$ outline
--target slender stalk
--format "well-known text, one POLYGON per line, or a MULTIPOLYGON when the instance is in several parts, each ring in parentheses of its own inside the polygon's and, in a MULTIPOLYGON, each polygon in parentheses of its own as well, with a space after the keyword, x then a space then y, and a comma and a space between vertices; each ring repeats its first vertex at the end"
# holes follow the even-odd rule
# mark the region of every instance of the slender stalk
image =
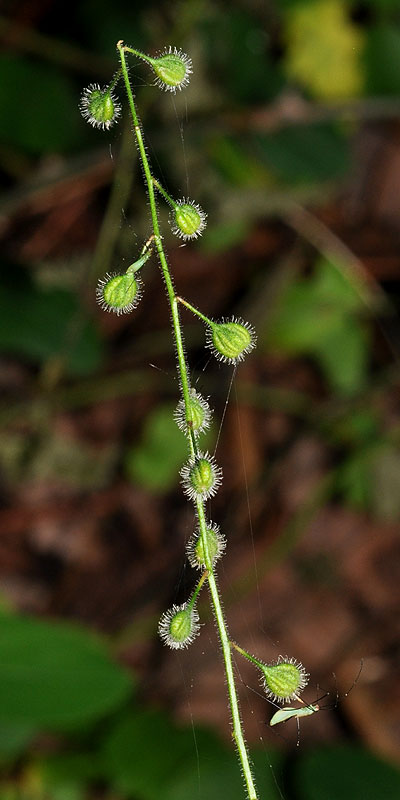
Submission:
POLYGON ((184 299, 180 297, 177 297, 177 301, 179 302, 187 308, 195 315, 197 316, 204 321, 207 325, 211 326, 213 325, 212 320, 211 320, 201 312, 184 299))
MULTIPOLYGON (((117 46, 120 54, 121 67, 140 155, 146 181, 155 242, 171 309, 173 329, 178 360, 178 370, 187 416, 189 411, 190 390, 178 309, 178 299, 175 293, 162 243, 159 227, 154 190, 154 183, 147 156, 128 74, 123 43, 119 42, 117 46)), ((204 503, 198 498, 196 504, 200 531, 207 570, 207 577, 223 654, 233 726, 233 734, 236 744, 246 786, 248 800, 257 800, 256 791, 252 775, 249 757, 243 734, 233 668, 229 637, 210 556, 208 548, 207 531, 204 503)), ((191 456, 196 457, 197 447, 194 435, 190 432, 189 443, 191 456)), ((131 53, 130 48, 125 49, 131 53)))
POLYGON ((230 640, 230 646, 234 648, 235 649, 248 660, 252 663, 256 665, 258 667, 260 663, 259 661, 246 651, 234 642, 230 640))
POLYGON ((174 208, 176 208, 177 204, 170 196, 162 186, 157 179, 153 177, 153 183, 154 185, 162 195, 167 202, 174 208))

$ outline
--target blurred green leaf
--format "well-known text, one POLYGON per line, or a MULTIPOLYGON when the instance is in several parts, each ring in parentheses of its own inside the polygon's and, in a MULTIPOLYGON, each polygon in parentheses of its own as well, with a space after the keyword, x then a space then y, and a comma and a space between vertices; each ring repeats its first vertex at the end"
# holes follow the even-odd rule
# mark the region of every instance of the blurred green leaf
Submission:
POLYGON ((365 385, 368 359, 368 332, 362 323, 356 317, 357 310, 363 308, 363 302, 358 292, 335 266, 323 258, 317 262, 313 277, 300 279, 288 285, 282 295, 270 320, 267 321, 264 342, 268 346, 278 348, 289 354, 309 354, 316 358, 330 383, 338 393, 346 395, 359 390, 365 385))
POLYGON ((393 766, 370 753, 359 748, 347 746, 337 746, 317 749, 303 756, 298 762, 296 772, 296 782, 301 800, 378 800, 397 800, 400 796, 400 771, 393 766))
POLYGON ((2 140, 33 154, 46 153, 52 151, 64 152, 76 146, 80 141, 82 122, 78 109, 78 97, 69 78, 54 66, 49 67, 35 60, 3 54, 0 57, 0 105, 3 110, 0 133, 2 140))
POLYGON ((296 4, 287 11, 285 18, 285 39, 287 44, 286 61, 286 72, 296 82, 301 82, 310 92, 318 97, 332 99, 357 96, 363 87, 363 73, 361 59, 363 47, 363 33, 350 18, 348 6, 343 0, 314 0, 314 2, 296 4))
MULTIPOLYGON (((197 728, 178 728, 165 715, 155 711, 137 710, 118 722, 105 744, 102 761, 106 775, 118 791, 137 797, 142 800, 185 800, 192 798, 206 798, 210 800, 220 800, 221 796, 226 796, 233 800, 242 800, 243 792, 236 756, 233 749, 228 749, 212 732, 197 728)), ((272 768, 278 764, 278 756, 265 752, 255 752, 254 757, 261 794, 273 800, 278 800, 280 796, 273 777, 272 768)))
MULTIPOLYGON (((130 480, 154 491, 164 491, 177 484, 177 474, 179 469, 188 457, 188 450, 186 438, 178 428, 173 418, 173 413, 176 406, 168 404, 152 411, 146 421, 141 444, 129 450, 127 454, 125 463, 127 474, 130 480)), ((202 449, 207 449, 210 433, 202 437, 202 449)))
POLYGON ((388 442, 377 439, 367 446, 359 448, 344 461, 339 471, 338 478, 338 488, 343 494, 346 503, 355 508, 370 512, 377 518, 384 521, 397 521, 400 517, 400 453, 398 447, 388 442))
POLYGON ((218 84, 224 87, 224 91, 235 100, 246 105, 265 102, 276 96, 284 85, 284 80, 279 66, 270 54, 270 42, 265 24, 249 11, 231 6, 228 15, 223 7, 219 9, 217 4, 213 4, 211 13, 207 15, 202 26, 205 42, 207 67, 210 75, 217 76, 218 84))
POLYGON ((366 511, 370 509, 372 464, 375 456, 375 446, 358 449, 348 457, 344 461, 339 470, 338 477, 338 489, 342 494, 346 503, 351 507, 360 510, 366 511))
POLYGON ((216 253, 223 252, 243 242, 249 233, 250 225, 249 219, 243 218, 237 220, 219 224, 208 224, 206 230, 201 239, 200 245, 203 252, 210 253, 216 253))
POLYGON ((189 766, 197 767, 196 745, 191 728, 179 729, 172 724, 166 715, 156 711, 138 710, 118 722, 106 742, 103 754, 103 763, 106 775, 120 792, 135 795, 146 800, 157 800, 161 797, 165 798, 169 785, 174 783, 177 773, 189 766))
POLYGON ((253 139, 257 154, 262 163, 266 165, 273 175, 288 183, 319 182, 337 178, 344 174, 349 166, 350 160, 348 140, 343 131, 335 125, 322 124, 291 126, 269 134, 257 134, 253 139))
POLYGON ((2 323, 0 327, 0 350, 8 354, 21 356, 34 363, 40 363, 53 356, 65 357, 66 371, 74 375, 83 375, 93 371, 99 366, 102 354, 101 343, 93 323, 88 319, 83 317, 84 311, 80 308, 77 298, 73 293, 63 289, 43 289, 25 281, 21 284, 0 286, 0 305, 2 309, 2 323))
POLYGON ((394 25, 382 24, 371 29, 368 34, 367 44, 365 54, 366 81, 367 89, 370 94, 379 95, 400 95, 400 29, 394 25))
POLYGON ((5 723, 1 721, 1 709, 0 712, 0 764, 16 757, 27 748, 36 730, 33 724, 22 722, 9 722, 5 723))
POLYGON ((61 624, 53 624, 26 617, 2 614, 0 616, 0 719, 3 727, 10 723, 12 731, 16 724, 34 725, 38 728, 49 727, 63 730, 91 723, 117 707, 130 693, 132 686, 130 678, 124 670, 111 660, 103 643, 87 631, 61 624))
POLYGON ((214 138, 209 142, 208 149, 210 158, 218 170, 232 185, 244 187, 258 187, 264 185, 268 177, 266 171, 263 171, 259 162, 254 159, 254 154, 247 153, 241 143, 232 136, 219 136, 214 138))

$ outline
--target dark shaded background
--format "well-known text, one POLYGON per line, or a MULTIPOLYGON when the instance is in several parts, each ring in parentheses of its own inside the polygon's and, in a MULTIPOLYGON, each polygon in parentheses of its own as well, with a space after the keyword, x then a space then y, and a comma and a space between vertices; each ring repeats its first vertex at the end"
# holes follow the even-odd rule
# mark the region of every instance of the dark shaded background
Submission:
MULTIPOLYGON (((190 53, 195 68, 189 88, 174 98, 155 89, 145 66, 132 59, 131 73, 154 171, 173 196, 191 196, 208 211, 208 227, 201 241, 184 247, 169 233, 166 210, 159 210, 178 292, 213 318, 238 314, 254 323, 259 335, 258 348, 238 370, 231 386, 232 369, 210 360, 201 329, 189 315, 182 314, 193 381, 215 408, 215 424, 208 446, 213 450, 219 430, 217 458, 224 471, 224 485, 209 510, 229 539, 219 576, 232 638, 268 662, 282 653, 301 659, 311 674, 307 700, 313 702, 321 685, 332 710, 301 721, 300 746, 340 745, 344 762, 354 743, 387 760, 398 762, 400 739, 399 691, 400 473, 399 338, 400 212, 400 14, 397 0, 248 2, 107 3, 100 0, 66 4, 35 1, 3 4, 0 20, 1 176, 2 272, 0 290, 1 474, 0 561, 3 608, 55 620, 71 620, 107 635, 114 656, 135 674, 141 706, 167 710, 174 722, 214 727, 229 744, 230 730, 222 669, 205 595, 201 602, 203 633, 186 654, 169 653, 154 636, 160 612, 186 598, 195 581, 183 553, 195 521, 178 485, 177 472, 185 457, 185 444, 170 417, 178 396, 166 298, 155 259, 144 267, 145 295, 134 315, 118 318, 101 312, 94 301, 97 278, 131 264, 151 230, 129 119, 105 134, 87 126, 76 111, 80 93, 91 82, 106 83, 116 67, 115 43, 119 39, 152 53, 172 43, 190 53)), ((146 789, 96 773, 77 778, 69 795, 59 774, 48 789, 44 776, 50 755, 94 750, 95 734, 52 734, 51 725, 2 758, 5 767, 3 796, 79 796, 96 793, 152 799, 146 789)), ((271 707, 246 687, 258 688, 258 677, 241 662, 237 669, 249 744, 290 751, 298 739, 294 722, 275 735, 265 727, 271 707)), ((354 766, 349 764, 343 790, 323 790, 311 769, 296 780, 278 777, 286 797, 369 797, 354 766)), ((8 743, 13 720, 4 720, 0 733, 8 743)), ((398 797, 390 782, 378 797, 398 797)), ((241 797, 239 776, 231 796, 241 797)))

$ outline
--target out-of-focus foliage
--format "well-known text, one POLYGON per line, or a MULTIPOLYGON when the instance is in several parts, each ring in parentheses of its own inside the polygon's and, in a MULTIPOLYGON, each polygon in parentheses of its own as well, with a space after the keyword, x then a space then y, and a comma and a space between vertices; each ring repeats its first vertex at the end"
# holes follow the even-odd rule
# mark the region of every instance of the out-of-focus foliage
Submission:
POLYGON ((303 800, 335 800, 339 798, 343 800, 373 800, 377 797, 387 800, 396 800, 400 792, 400 772, 393 767, 361 749, 341 746, 317 749, 306 755, 299 761, 297 772, 300 790, 299 797, 303 800))
POLYGON ((127 674, 110 659, 104 646, 90 634, 74 628, 2 613, 0 617, 0 691, 1 701, 0 720, 4 728, 6 724, 22 726, 22 730, 28 726, 37 730, 47 727, 64 730, 89 724, 108 713, 124 701, 130 692, 131 682, 127 674))
MULTIPOLYGON (((18 45, 18 37, 5 42, 0 61, 0 168, 4 178, 3 215, 11 218, 0 285, 0 346, 5 363, 15 364, 30 381, 28 399, 40 395, 40 380, 54 360, 59 361, 61 388, 74 389, 78 408, 82 377, 107 378, 137 365, 139 327, 152 310, 138 312, 130 334, 125 320, 101 319, 99 310, 81 297, 82 273, 93 297, 95 280, 89 277, 95 230, 100 228, 112 177, 107 155, 117 156, 122 138, 120 127, 106 134, 87 128, 76 107, 84 84, 106 82, 115 68, 115 44, 118 39, 151 52, 176 41, 193 56, 195 70, 186 94, 172 99, 149 93, 151 80, 141 64, 132 63, 129 74, 145 114, 154 165, 177 197, 187 192, 187 181, 210 212, 208 226, 199 247, 203 256, 217 259, 212 280, 205 290, 208 299, 216 289, 216 302, 244 300, 240 280, 223 294, 218 276, 226 253, 234 261, 235 249, 246 246, 246 288, 258 294, 276 267, 269 256, 258 263, 260 246, 252 232, 299 201, 325 204, 351 175, 358 103, 368 112, 375 99, 397 100, 400 94, 400 21, 398 0, 283 0, 264 4, 195 2, 153 3, 142 0, 128 10, 124 0, 87 0, 71 5, 60 26, 57 3, 37 25, 50 46, 18 45), (51 193, 52 180, 75 177, 72 208, 79 207, 78 223, 62 226, 50 254, 41 244, 65 217, 51 193), (348 102, 349 116, 334 113, 335 101, 348 102), (180 140, 177 119, 191 122, 180 140), (39 228, 44 206, 51 220, 39 228), (89 170, 99 157, 98 173, 89 170)), ((207 730, 178 727, 164 712, 135 704, 132 681, 103 644, 86 631, 8 614, 0 616, 0 759, 4 772, 0 800, 83 800, 96 786, 110 796, 140 800, 186 800, 190 797, 243 799, 234 752, 207 730)), ((307 359, 330 406, 325 416, 308 415, 331 454, 335 470, 334 489, 339 502, 376 519, 398 521, 400 514, 400 460, 396 437, 385 428, 383 406, 369 400, 377 382, 372 319, 340 260, 334 263, 313 251, 302 257, 270 307, 260 316, 258 359, 307 359)), ((138 399, 144 422, 138 435, 135 423, 121 432, 119 463, 114 450, 83 440, 78 447, 61 426, 41 439, 31 421, 29 403, 13 431, 3 436, 1 468, 9 492, 22 476, 32 485, 54 480, 66 492, 73 485, 83 492, 98 489, 118 461, 123 475, 151 496, 177 487, 177 470, 186 456, 186 442, 171 418, 171 404, 153 410, 158 399, 138 399)), ((396 769, 363 751, 345 746, 296 752, 296 779, 282 789, 287 800, 391 800, 400 796, 399 775, 396 769)), ((145 198, 137 183, 119 211, 114 228, 122 234, 105 269, 118 269, 121 260, 132 263, 132 248, 148 234, 145 198)), ((278 800, 284 763, 276 754, 262 750, 254 753, 260 796, 278 800)), ((165 351, 149 341, 153 331, 144 325, 144 361, 146 365, 165 351)), ((105 411, 96 433, 115 424, 105 411)))
MULTIPOLYGON (((0 667, 1 714, 0 721, 0 761, 6 777, 1 788, 1 797, 13 797, 12 791, 26 792, 30 800, 39 800, 50 793, 51 797, 72 800, 82 799, 93 781, 101 781, 108 791, 115 792, 122 798, 181 800, 199 793, 208 800, 218 800, 227 789, 232 800, 241 800, 242 794, 234 753, 210 731, 198 727, 177 726, 165 713, 140 706, 132 699, 133 687, 126 674, 106 653, 105 647, 85 630, 18 617, 3 612, 1 616, 0 645, 2 660, 0 667), (47 730, 48 753, 44 744, 18 778, 18 789, 11 782, 12 769, 34 737, 47 730), (57 730, 57 739, 51 736, 57 730)), ((311 752, 300 753, 296 761, 296 799, 308 798, 368 800, 379 796, 395 800, 400 789, 400 772, 363 750, 349 747, 329 747, 311 752)), ((270 750, 262 749, 251 752, 261 796, 275 800, 281 797, 280 776, 284 768, 282 757, 270 750)))
POLYGON ((102 344, 93 323, 82 308, 77 294, 65 288, 42 287, 37 285, 24 274, 11 281, 9 272, 6 281, 0 287, 0 303, 2 310, 2 323, 0 329, 0 349, 6 354, 18 356, 36 365, 56 356, 63 358, 66 372, 73 375, 83 375, 94 371, 101 364, 102 344))
POLYGON ((363 87, 362 55, 364 38, 361 30, 350 21, 348 4, 339 0, 317 0, 295 5, 287 11, 286 24, 286 39, 288 50, 286 62, 287 75, 294 81, 300 81, 315 97, 330 98, 351 97, 360 93, 363 87))
POLYGON ((357 289, 353 287, 343 274, 341 269, 325 260, 321 259, 315 264, 313 276, 290 282, 277 305, 272 318, 267 325, 266 346, 274 347, 290 354, 306 353, 312 355, 319 363, 333 389, 340 394, 350 394, 360 390, 366 385, 368 360, 368 334, 364 324, 357 317, 357 313, 363 310, 363 302, 357 289))

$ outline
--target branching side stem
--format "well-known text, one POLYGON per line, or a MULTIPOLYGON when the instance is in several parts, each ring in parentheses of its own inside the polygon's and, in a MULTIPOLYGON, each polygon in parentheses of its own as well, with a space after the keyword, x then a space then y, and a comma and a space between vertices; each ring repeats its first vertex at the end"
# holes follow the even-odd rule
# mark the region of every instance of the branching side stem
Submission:
MULTIPOLYGON (((170 304, 181 388, 187 415, 189 415, 190 401, 190 389, 178 309, 178 298, 175 293, 160 234, 154 190, 154 182, 146 152, 129 78, 125 56, 125 50, 132 51, 120 41, 117 46, 120 56, 122 73, 126 90, 147 187, 155 242, 170 304)), ((243 734, 233 668, 232 657, 228 632, 224 617, 218 589, 208 548, 207 532, 204 502, 197 498, 196 504, 207 573, 207 577, 223 655, 233 727, 233 735, 237 748, 247 792, 248 800, 257 800, 256 791, 252 775, 248 752, 243 734)), ((189 437, 190 454, 193 458, 197 455, 197 445, 192 431, 189 437)))

